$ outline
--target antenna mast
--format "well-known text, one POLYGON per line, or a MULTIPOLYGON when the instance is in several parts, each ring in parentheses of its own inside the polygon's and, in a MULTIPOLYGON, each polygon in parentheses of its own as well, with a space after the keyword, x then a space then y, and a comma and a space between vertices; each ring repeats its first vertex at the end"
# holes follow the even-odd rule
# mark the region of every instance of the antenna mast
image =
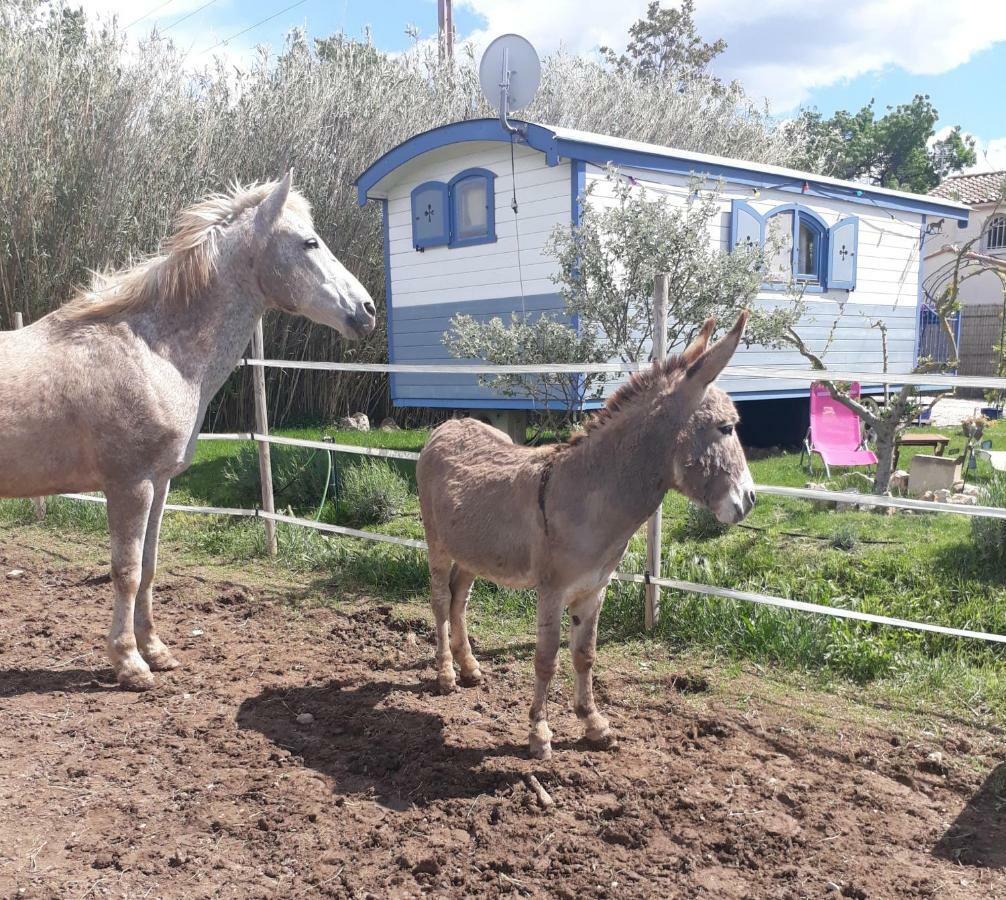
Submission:
POLYGON ((454 34, 452 4, 452 0, 437 0, 438 13, 439 57, 441 63, 453 61, 454 41, 454 34))

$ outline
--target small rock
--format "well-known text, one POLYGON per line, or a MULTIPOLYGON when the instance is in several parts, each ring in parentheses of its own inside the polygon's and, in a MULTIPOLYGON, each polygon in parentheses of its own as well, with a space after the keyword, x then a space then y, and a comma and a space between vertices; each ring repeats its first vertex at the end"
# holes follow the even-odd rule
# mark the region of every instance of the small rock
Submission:
POLYGON ((22 577, 25 575, 25 571, 21 569, 12 569, 5 574, 8 579, 17 579, 22 577))
POLYGON ((977 485, 963 485, 959 492, 965 495, 977 497, 981 496, 983 490, 977 485))
POLYGON ((413 646, 417 645, 417 638, 414 632, 410 631, 405 635, 405 641, 408 645, 413 646))
POLYGON ((902 493, 907 492, 909 476, 908 472, 904 470, 896 470, 891 476, 889 483, 890 489, 902 493))
POLYGON ((951 493, 948 489, 941 489, 934 492, 934 501, 940 503, 947 503, 950 501, 951 493))
POLYGON ((191 632, 191 636, 196 637, 203 636, 205 632, 201 629, 193 629, 191 632))
POLYGON ((304 712, 297 716, 296 720, 299 725, 310 725, 314 723, 315 719, 312 713, 304 712))
POLYGON ((927 502, 933 502, 935 498, 934 491, 928 490, 921 495, 920 499, 927 502))
POLYGON ((401 431, 400 427, 393 418, 387 416, 380 424, 380 430, 388 432, 401 431))
POLYGON ((370 432, 370 424, 369 419, 365 413, 360 412, 340 419, 338 425, 341 430, 352 430, 362 432, 370 432))
POLYGON ((934 751, 927 755, 927 761, 936 765, 942 766, 943 762, 943 756, 942 752, 938 751, 934 751))
POLYGON ((950 504, 963 505, 978 505, 978 497, 974 495, 960 493, 958 494, 954 494, 949 500, 950 504))

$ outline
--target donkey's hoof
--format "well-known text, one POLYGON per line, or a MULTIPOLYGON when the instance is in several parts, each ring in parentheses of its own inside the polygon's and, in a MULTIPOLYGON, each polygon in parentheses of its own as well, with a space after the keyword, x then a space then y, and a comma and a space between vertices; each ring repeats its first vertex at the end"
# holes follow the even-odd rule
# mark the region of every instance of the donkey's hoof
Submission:
POLYGON ((545 721, 540 721, 532 726, 529 735, 529 751, 532 758, 543 760, 547 760, 551 759, 552 753, 551 744, 552 732, 545 721))
POLYGON ((141 652, 151 671, 160 672, 173 670, 178 668, 182 665, 166 646, 155 650, 141 652))
POLYGON ((153 675, 149 670, 145 671, 141 670, 131 670, 118 673, 117 680, 120 687, 125 690, 134 691, 146 691, 152 689, 155 685, 155 679, 153 675))
POLYGON ((541 743, 531 740, 529 748, 529 753, 532 758, 543 761, 549 761, 552 757, 552 749, 550 743, 541 743))

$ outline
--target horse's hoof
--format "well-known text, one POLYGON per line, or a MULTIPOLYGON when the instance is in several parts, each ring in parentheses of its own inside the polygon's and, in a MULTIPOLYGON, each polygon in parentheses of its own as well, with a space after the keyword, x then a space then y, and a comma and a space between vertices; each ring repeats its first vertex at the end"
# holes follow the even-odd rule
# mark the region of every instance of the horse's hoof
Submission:
POLYGON ((585 734, 585 738, 587 742, 592 748, 600 750, 616 750, 618 747, 618 743, 614 734, 607 728, 603 729, 588 729, 585 734))
POLYGON ((437 683, 438 692, 442 695, 448 695, 457 691, 458 687, 454 678, 453 677, 449 679, 443 678, 438 678, 437 683))
POLYGON ((163 651, 159 651, 148 654, 142 654, 148 665, 151 671, 162 672, 176 669, 182 666, 180 662, 166 647, 163 651))
POLYGON ((153 674, 149 671, 130 671, 117 674, 117 680, 120 687, 125 690, 141 692, 152 689, 156 684, 153 674))
POLYGON ((480 685, 484 679, 480 669, 477 668, 471 672, 467 673, 462 672, 461 677, 461 682, 464 687, 474 687, 480 685))

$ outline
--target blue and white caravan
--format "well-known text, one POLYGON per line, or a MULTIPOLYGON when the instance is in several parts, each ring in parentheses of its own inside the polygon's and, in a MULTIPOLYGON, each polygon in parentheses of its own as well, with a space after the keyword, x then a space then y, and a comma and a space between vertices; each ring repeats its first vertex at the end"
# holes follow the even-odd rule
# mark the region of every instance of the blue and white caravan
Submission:
MULTIPOLYGON (((881 342, 869 321, 882 318, 888 325, 889 367, 892 372, 910 372, 916 359, 921 303, 921 253, 928 225, 942 219, 944 234, 969 218, 963 204, 785 169, 540 124, 521 123, 521 134, 511 136, 496 118, 457 122, 414 136, 376 160, 357 180, 359 203, 380 202, 383 214, 390 361, 397 363, 454 363, 442 341, 451 317, 460 312, 508 321, 512 312, 562 311, 562 302, 552 278, 557 265, 543 250, 553 228, 577 224, 585 187, 597 181, 585 202, 602 205, 613 200, 604 172, 611 163, 646 189, 649 195, 685 204, 691 175, 722 181, 723 208, 718 231, 710 238, 723 247, 763 242, 770 230, 780 227, 788 239, 784 255, 771 266, 807 284, 808 312, 801 333, 813 348, 825 342, 840 303, 847 304, 826 358, 830 368, 870 372, 882 370, 881 342), (511 206, 516 189, 517 213, 511 206)), ((481 410, 530 409, 530 400, 504 398, 479 386, 477 376, 399 375, 392 377, 392 402, 398 406, 481 410)), ((807 396, 809 386, 797 381, 727 378, 722 384, 737 401, 807 396)), ((806 368, 806 362, 794 351, 771 351, 755 347, 738 352, 736 365, 806 368)), ((780 285, 767 282, 757 302, 778 302, 780 285)))

